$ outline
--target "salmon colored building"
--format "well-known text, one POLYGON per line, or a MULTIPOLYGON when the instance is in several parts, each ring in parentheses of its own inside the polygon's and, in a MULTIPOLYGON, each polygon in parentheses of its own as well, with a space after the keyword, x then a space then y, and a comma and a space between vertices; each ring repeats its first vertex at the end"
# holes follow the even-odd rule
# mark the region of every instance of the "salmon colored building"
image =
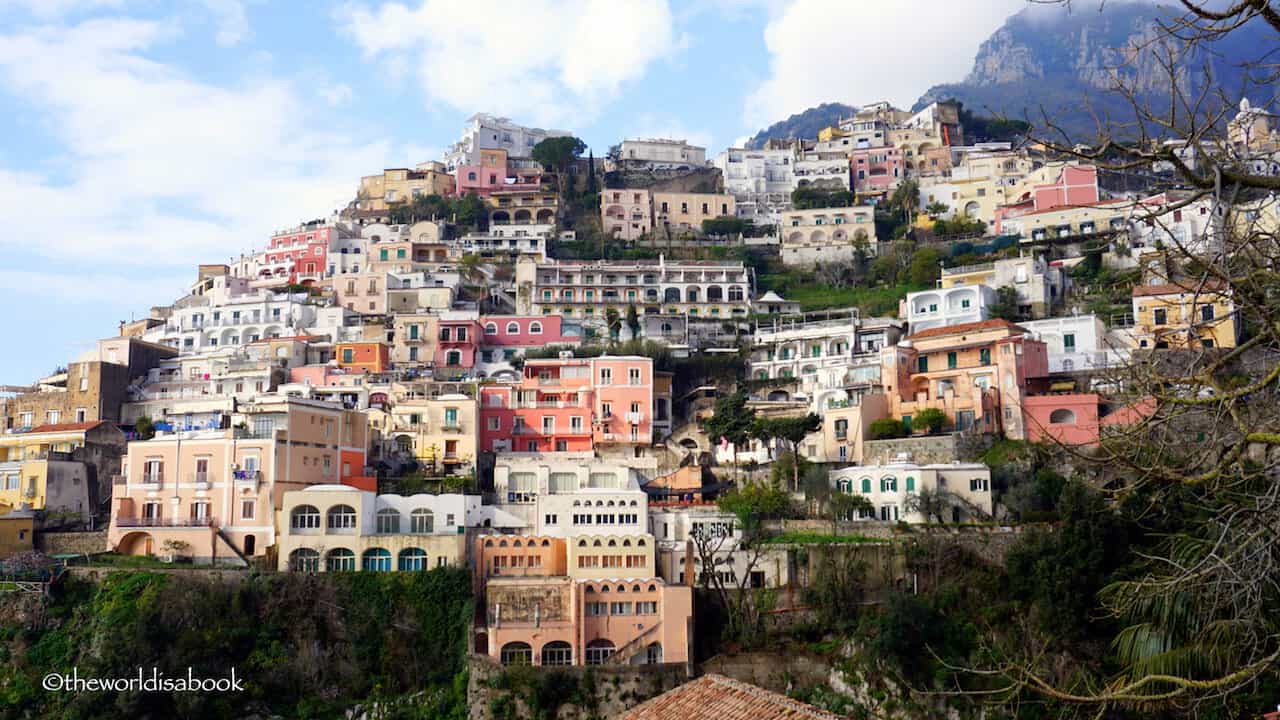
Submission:
POLYGON ((232 417, 231 429, 160 433, 150 440, 130 442, 120 475, 114 479, 114 494, 107 538, 109 548, 122 554, 185 556, 200 564, 240 564, 249 558, 264 555, 276 541, 275 514, 281 509, 284 492, 319 484, 332 484, 361 474, 367 431, 363 413, 345 410, 334 404, 293 398, 272 398, 251 404, 232 417))
POLYGON ((485 602, 485 625, 476 629, 475 646, 503 664, 541 666, 684 663, 688 661, 692 619, 692 587, 668 584, 653 575, 655 541, 649 534, 630 536, 580 536, 564 539, 517 536, 482 536, 476 540, 476 578, 485 602))
POLYGON ((336 344, 336 357, 340 367, 356 372, 373 373, 383 373, 390 367, 390 357, 388 345, 381 342, 348 342, 336 344))
POLYGON ((599 444, 651 444, 655 403, 653 362, 650 358, 636 356, 534 360, 526 361, 521 379, 515 383, 481 387, 481 451, 556 452, 593 450, 599 444))

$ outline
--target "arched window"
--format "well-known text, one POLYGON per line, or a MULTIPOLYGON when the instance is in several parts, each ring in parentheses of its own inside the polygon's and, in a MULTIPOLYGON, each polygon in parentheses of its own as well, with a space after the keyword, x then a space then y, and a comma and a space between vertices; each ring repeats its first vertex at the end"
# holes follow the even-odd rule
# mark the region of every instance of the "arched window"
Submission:
POLYGON ((434 516, 431 510, 424 508, 416 508, 411 513, 410 532, 414 534, 428 534, 434 532, 434 516))
POLYGON ((391 554, 388 550, 380 548, 372 548, 365 551, 362 556, 362 569, 365 571, 391 571, 392 567, 392 558, 391 554))
POLYGON ((529 334, 536 335, 542 334, 542 326, 540 322, 535 321, 529 324, 529 334))
POLYGON ((453 366, 461 365, 461 352, 457 350, 451 350, 446 353, 446 365, 453 366))
POLYGON ((587 645, 585 653, 585 661, 587 665, 599 665, 603 664, 613 655, 616 650, 614 643, 610 640, 601 638, 592 641, 587 645))
POLYGON ((1050 424, 1076 424, 1076 418, 1074 411, 1063 408, 1052 411, 1049 418, 1050 424))
POLYGON ((840 493, 848 494, 852 494, 852 481, 846 478, 842 478, 837 481, 837 488, 840 493))
POLYGON ((497 335, 498 331, 496 323, 489 322, 485 324, 484 331, 484 335, 497 335))
POLYGON ((401 514, 396 510, 392 508, 385 508, 376 512, 376 532, 379 534, 396 534, 400 532, 400 526, 401 514))
POLYGON ((552 641, 544 645, 541 652, 541 666, 569 666, 573 664, 572 652, 572 648, 569 643, 562 641, 552 641))
POLYGON ((744 292, 742 287, 738 286, 730 286, 728 293, 728 298, 731 302, 744 300, 744 292))
POLYGON ((663 301, 667 303, 677 303, 681 301, 681 294, 679 288, 667 288, 664 292, 664 296, 663 301))
POLYGON ((356 568, 355 555, 351 550, 344 548, 336 548, 328 552, 326 556, 326 571, 333 572, 354 571, 356 568))
POLYGON ((505 666, 516 665, 530 665, 532 662, 532 648, 528 643, 520 642, 510 642, 502 646, 500 653, 500 663, 505 666))
POLYGON ((512 321, 507 324, 506 329, 506 334, 519 334, 519 323, 512 321))
POLYGON ((327 513, 327 528, 329 532, 352 532, 356 529, 357 517, 354 509, 350 506, 344 504, 334 506, 329 509, 327 513))
POLYGON ((427 554, 421 548, 407 548, 400 551, 398 558, 398 569, 401 571, 419 571, 427 569, 427 554))
POLYGON ((663 649, 660 642, 653 642, 646 647, 643 655, 637 658, 641 663, 651 665, 663 663, 663 649))
POLYGON ((871 494, 871 480, 869 477, 861 478, 861 494, 871 494))
POLYGON ((301 505, 294 508, 291 513, 290 528, 294 531, 302 531, 317 530, 321 527, 320 514, 319 510, 315 506, 309 505, 301 505))
POLYGON ((687 302, 699 302, 699 288, 691 287, 686 289, 686 296, 687 302))
POLYGON ((308 548, 298 548, 290 553, 288 566, 290 571, 299 572, 319 572, 320 557, 318 551, 308 548))
POLYGON ((515 541, 514 539, 512 546, 515 548, 519 548, 523 546, 522 542, 520 539, 516 539, 515 541))
POLYGON ((541 542, 541 547, 550 547, 550 543, 548 539, 543 539, 541 542))

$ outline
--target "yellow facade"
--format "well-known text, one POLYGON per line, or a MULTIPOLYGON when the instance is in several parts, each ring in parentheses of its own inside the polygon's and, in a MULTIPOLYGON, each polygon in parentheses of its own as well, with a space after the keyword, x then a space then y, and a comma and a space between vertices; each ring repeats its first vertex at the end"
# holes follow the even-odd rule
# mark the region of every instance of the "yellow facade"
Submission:
POLYGON ((1132 300, 1134 321, 1133 334, 1139 348, 1154 349, 1188 349, 1205 347, 1234 348, 1237 343, 1238 326, 1233 302, 1228 294, 1205 290, 1198 290, 1188 282, 1186 287, 1167 285, 1137 287, 1132 300))
POLYGON ((455 184, 454 177, 443 171, 443 166, 435 167, 435 164, 421 166, 417 169, 397 168, 386 169, 382 173, 361 178, 358 196, 361 210, 370 211, 386 211, 393 205, 409 201, 420 195, 453 195, 455 184))
POLYGON ((734 216, 736 212, 734 196, 727 194, 705 193, 678 193, 656 192, 652 195, 656 227, 686 228, 700 230, 703 221, 728 216, 734 216))

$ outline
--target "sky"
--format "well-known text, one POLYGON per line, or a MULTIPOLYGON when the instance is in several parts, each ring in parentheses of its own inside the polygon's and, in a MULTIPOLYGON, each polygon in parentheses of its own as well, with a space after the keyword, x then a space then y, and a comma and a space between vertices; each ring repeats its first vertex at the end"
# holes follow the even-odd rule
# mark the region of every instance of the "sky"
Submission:
POLYGON ((0 290, 7 351, 0 354, 0 384, 25 384, 74 359, 125 322, 182 297, 201 263, 222 262, 265 245, 274 230, 326 215, 353 199, 360 176, 440 157, 474 112, 490 112, 525 124, 573 131, 599 156, 624 137, 674 137, 707 147, 709 156, 792 114, 825 101, 857 105, 886 100, 907 108, 931 85, 963 79, 981 42, 1026 0, 685 0, 527 0, 481 4, 450 0, 352 1, 218 0, 0 0, 0 290))

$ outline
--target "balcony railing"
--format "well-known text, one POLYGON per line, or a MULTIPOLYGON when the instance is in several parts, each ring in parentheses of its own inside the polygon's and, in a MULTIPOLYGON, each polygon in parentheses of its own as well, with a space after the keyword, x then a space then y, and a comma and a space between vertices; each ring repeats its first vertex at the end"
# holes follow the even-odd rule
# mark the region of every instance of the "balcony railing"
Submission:
POLYGON ((463 431, 463 427, 460 423, 454 422, 456 423, 447 423, 442 426, 442 431, 450 433, 459 433, 463 431))
POLYGON ((262 473, 258 470, 234 470, 232 474, 236 483, 257 483, 261 481, 262 473))
POLYGON ((152 486, 159 487, 163 486, 163 481, 164 477, 162 472, 160 473, 156 473, 144 474, 141 478, 140 483, 145 486, 152 486))
POLYGON ((196 528, 213 527, 217 525, 216 520, 211 517, 185 518, 139 517, 117 516, 115 520, 116 527, 155 528, 196 528))

